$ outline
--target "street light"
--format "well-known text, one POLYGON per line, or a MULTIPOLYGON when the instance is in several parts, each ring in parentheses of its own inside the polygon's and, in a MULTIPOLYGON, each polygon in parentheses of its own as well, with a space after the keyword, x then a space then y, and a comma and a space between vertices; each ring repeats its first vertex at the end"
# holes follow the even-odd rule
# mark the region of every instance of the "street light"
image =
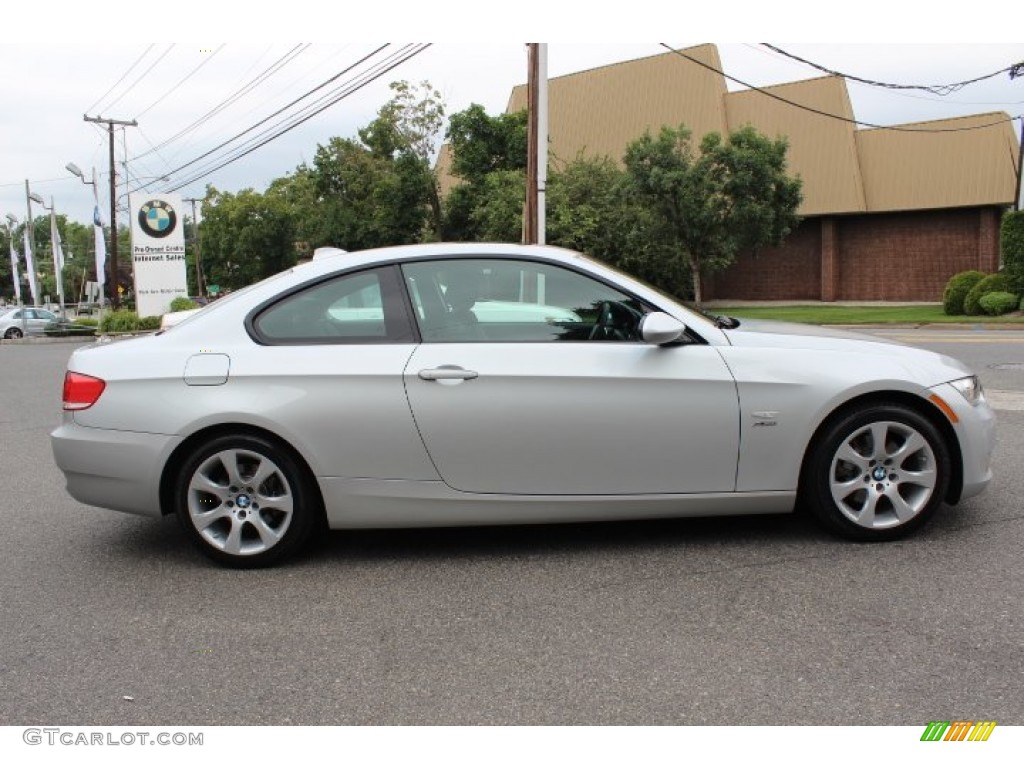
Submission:
MULTIPOLYGON (((106 261, 106 244, 99 210, 98 189, 95 166, 92 170, 92 181, 86 180, 83 172, 75 163, 67 163, 65 168, 80 179, 82 183, 93 187, 94 201, 94 247, 96 278, 99 289, 99 311, 102 316, 105 298, 104 293, 106 261)), ((114 289, 116 294, 116 275, 113 276, 114 289)), ((116 237, 116 232, 112 232, 112 237, 116 237)))

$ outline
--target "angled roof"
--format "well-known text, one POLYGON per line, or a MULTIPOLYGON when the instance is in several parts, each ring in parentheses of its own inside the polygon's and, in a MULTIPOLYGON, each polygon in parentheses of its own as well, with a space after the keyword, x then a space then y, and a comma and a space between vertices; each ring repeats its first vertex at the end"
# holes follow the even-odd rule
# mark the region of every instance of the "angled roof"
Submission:
MULTIPOLYGON (((725 106, 722 97, 727 88, 723 76, 672 54, 661 54, 548 79, 549 123, 549 152, 554 160, 571 161, 581 152, 590 156, 606 156, 620 162, 626 145, 647 131, 656 134, 663 125, 686 125, 697 139, 712 131, 723 133, 726 128, 725 106)), ((720 71, 722 67, 715 45, 701 45, 684 52, 720 71)), ((507 112, 519 111, 527 107, 527 88, 525 84, 513 88, 507 112)))
POLYGON ((868 211, 884 211, 1011 204, 1015 193, 1017 162, 1019 147, 1009 116, 1002 111, 964 117, 910 124, 898 127, 911 130, 870 129, 856 131, 857 149, 864 180, 868 211))
MULTIPOLYGON (((607 156, 620 163, 627 144, 649 131, 654 133, 663 125, 686 125, 697 139, 711 131, 726 133, 748 124, 772 138, 787 138, 789 172, 803 179, 802 215, 809 216, 1012 204, 1016 189, 1016 169, 1020 147, 1007 113, 996 112, 882 129, 858 129, 844 78, 830 76, 729 93, 723 76, 672 51, 549 79, 549 150, 554 167, 579 155, 607 156)), ((683 50, 686 55, 722 72, 717 47, 709 43, 683 50)), ((442 195, 458 182, 450 176, 450 148, 443 146, 437 164, 442 195)), ((526 85, 515 86, 508 103, 508 112, 526 108, 526 85)))

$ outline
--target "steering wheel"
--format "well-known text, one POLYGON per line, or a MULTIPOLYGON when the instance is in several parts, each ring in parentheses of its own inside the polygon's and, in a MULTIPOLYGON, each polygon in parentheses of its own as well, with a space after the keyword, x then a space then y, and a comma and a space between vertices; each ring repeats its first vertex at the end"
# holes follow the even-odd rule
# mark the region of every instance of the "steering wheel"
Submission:
POLYGON ((602 301, 599 307, 597 319, 588 337, 589 340, 626 340, 627 336, 615 325, 614 303, 610 301, 602 301))

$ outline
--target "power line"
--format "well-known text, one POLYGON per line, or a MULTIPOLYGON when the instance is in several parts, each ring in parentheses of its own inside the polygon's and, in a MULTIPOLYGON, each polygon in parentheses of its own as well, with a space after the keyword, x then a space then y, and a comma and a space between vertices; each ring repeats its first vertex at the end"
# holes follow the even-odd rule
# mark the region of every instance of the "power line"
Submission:
POLYGON ((165 51, 124 91, 112 102, 105 107, 101 112, 107 112, 122 99, 135 88, 135 86, 151 72, 170 52, 174 48, 175 44, 171 43, 165 51))
POLYGON ((201 62, 166 92, 147 107, 136 115, 136 119, 141 117, 166 98, 192 77, 198 70, 205 66, 227 45, 223 43, 208 56, 202 58, 201 62))
POLYGON ((903 126, 887 126, 859 120, 831 113, 790 100, 777 94, 734 77, 683 52, 664 43, 659 43, 662 47, 691 62, 722 76, 731 81, 751 89, 766 96, 786 104, 818 115, 865 127, 912 133, 953 133, 988 128, 1003 124, 1015 118, 1001 119, 987 124, 954 128, 926 128, 903 126))
POLYGON ((391 44, 386 43, 300 96, 256 123, 188 162, 167 172, 168 177, 195 164, 249 133, 315 93, 378 54, 391 44))
POLYGON ((139 63, 149 52, 153 48, 155 44, 150 44, 145 50, 113 85, 104 94, 85 110, 86 113, 90 112, 118 86, 134 69, 139 63))
POLYGON ((134 157, 132 161, 136 160, 164 148, 193 131, 209 119, 241 98, 292 61, 308 49, 310 44, 295 46, 243 86, 232 93, 218 104, 174 135, 154 146, 149 150, 134 157))
POLYGON ((824 73, 867 85, 896 90, 920 90, 942 96, 954 93, 969 85, 984 81, 1005 73, 1010 73, 1011 79, 1015 70, 1024 65, 1020 63, 1005 67, 993 73, 958 82, 939 85, 923 85, 897 84, 867 79, 833 70, 786 51, 768 43, 760 43, 766 48, 786 57, 804 64, 824 73))
POLYGON ((219 169, 240 159, 311 119, 345 98, 349 96, 430 47, 431 43, 416 45, 412 51, 390 64, 385 66, 362 81, 354 84, 349 88, 320 107, 295 120, 289 125, 268 138, 218 165, 173 187, 168 191, 175 191, 182 188, 219 169))

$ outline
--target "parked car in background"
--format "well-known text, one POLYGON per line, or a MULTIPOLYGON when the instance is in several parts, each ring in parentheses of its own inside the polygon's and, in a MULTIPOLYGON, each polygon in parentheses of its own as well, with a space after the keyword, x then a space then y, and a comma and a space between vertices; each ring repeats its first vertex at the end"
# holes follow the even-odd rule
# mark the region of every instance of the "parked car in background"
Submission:
POLYGON ((872 337, 816 327, 724 318, 696 311, 607 266, 565 249, 495 244, 430 244, 325 256, 233 293, 153 336, 79 348, 71 355, 63 386, 63 423, 51 434, 54 454, 72 496, 83 503, 150 516, 175 513, 203 553, 230 566, 262 566, 293 554, 319 529, 498 524, 790 512, 800 499, 825 528, 850 539, 880 541, 910 534, 942 508, 981 492, 990 481, 995 417, 972 370, 949 357, 872 337))
POLYGON ((48 324, 60 320, 59 316, 48 310, 37 307, 27 306, 9 308, 0 315, 0 337, 7 339, 20 339, 26 334, 30 335, 42 335, 48 324))

